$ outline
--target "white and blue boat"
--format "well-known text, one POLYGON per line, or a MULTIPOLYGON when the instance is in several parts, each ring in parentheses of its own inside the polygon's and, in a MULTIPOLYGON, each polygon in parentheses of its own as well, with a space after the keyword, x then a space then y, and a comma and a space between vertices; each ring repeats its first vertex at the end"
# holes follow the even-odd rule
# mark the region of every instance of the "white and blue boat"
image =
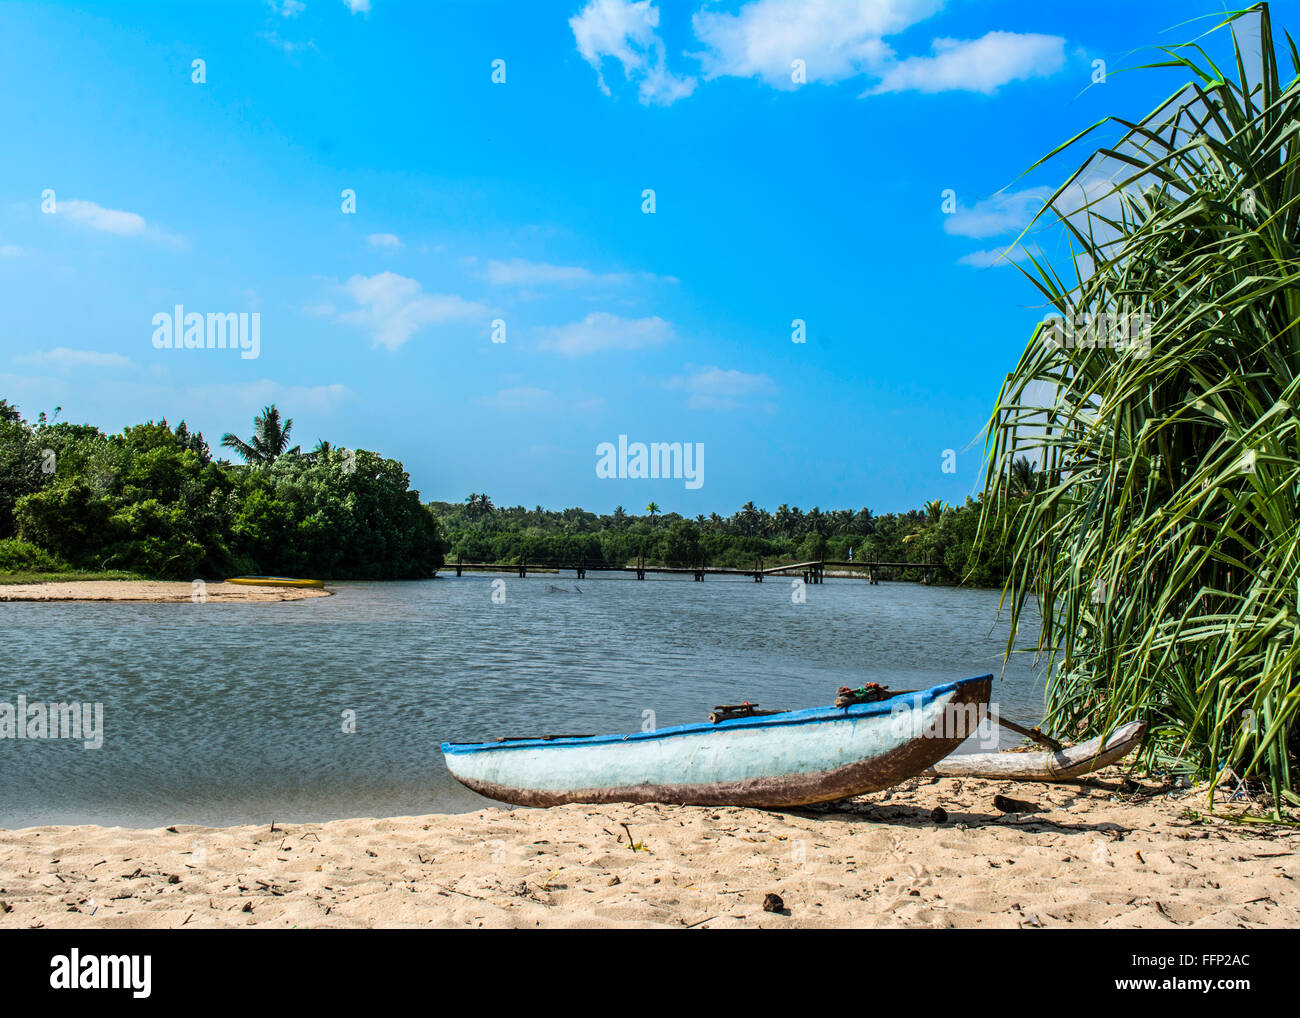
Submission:
POLYGON ((546 806, 568 803, 644 802, 784 808, 834 800, 892 787, 948 756, 986 717, 992 674, 844 707, 833 706, 736 718, 621 735, 561 736, 441 745, 447 767, 457 780, 486 797, 517 805, 546 806))

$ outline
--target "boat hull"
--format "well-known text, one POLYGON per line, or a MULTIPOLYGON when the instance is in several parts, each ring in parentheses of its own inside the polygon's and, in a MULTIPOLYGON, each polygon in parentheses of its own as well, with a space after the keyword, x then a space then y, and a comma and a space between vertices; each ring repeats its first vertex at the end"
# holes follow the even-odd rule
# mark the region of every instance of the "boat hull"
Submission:
POLYGON ((453 777, 483 796, 518 805, 547 806, 569 803, 649 802, 782 808, 835 800, 891 787, 949 755, 985 715, 993 677, 983 676, 877 702, 841 708, 829 707, 624 735, 468 744, 443 744, 444 757, 453 777))

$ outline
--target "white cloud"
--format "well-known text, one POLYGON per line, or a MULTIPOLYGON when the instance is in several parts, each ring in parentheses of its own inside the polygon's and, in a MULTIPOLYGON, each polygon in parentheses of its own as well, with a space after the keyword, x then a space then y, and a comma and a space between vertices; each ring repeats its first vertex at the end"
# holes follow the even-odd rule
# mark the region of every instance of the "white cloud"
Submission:
MULTIPOLYGON (((1041 217, 1028 236, 1013 247, 1006 246, 970 252, 958 259, 958 263, 979 268, 1000 267, 1026 260, 1026 245, 1036 258, 1043 253, 1029 238, 1057 227, 1062 216, 1071 220, 1078 229, 1103 240, 1112 235, 1112 229, 1092 218, 1097 215, 1116 220, 1119 216, 1122 197, 1113 180, 1096 173, 1089 173, 1070 184, 1055 201, 1053 208, 1041 217)), ((950 235, 980 239, 999 236, 1009 241, 1018 238, 1054 192, 1044 186, 1016 192, 1002 192, 959 209, 944 219, 944 231, 950 235)))
POLYGON ((128 357, 118 354, 86 350, 76 350, 64 347, 59 347, 51 350, 13 356, 14 363, 53 367, 64 369, 75 367, 116 367, 129 366, 132 362, 128 357))
POLYGON ((151 225, 139 214, 127 211, 105 208, 92 201, 75 199, 58 199, 55 203, 55 214, 88 228, 121 236, 148 236, 154 239, 172 243, 183 243, 183 238, 168 234, 151 225))
POLYGON ((1065 38, 1058 36, 991 31, 979 39, 965 40, 938 38, 932 42, 933 56, 907 58, 891 67, 879 83, 864 94, 877 94, 912 90, 926 93, 959 90, 989 94, 1011 81, 1048 76, 1061 69, 1065 61, 1065 38))
POLYGON ((1014 263, 1025 260, 1027 256, 1026 250, 1020 245, 973 251, 958 259, 958 263, 978 268, 984 268, 1007 267, 1014 263))
POLYGON ((651 273, 594 273, 585 268, 577 266, 565 266, 529 261, 522 259, 515 259, 508 261, 491 260, 486 264, 484 275, 491 284, 505 286, 555 286, 568 287, 584 285, 623 285, 637 280, 654 282, 658 281, 674 283, 678 281, 675 277, 661 277, 651 273))
POLYGON ((75 200, 56 201, 56 214, 61 214, 73 221, 97 230, 122 235, 142 235, 147 229, 147 222, 142 216, 131 212, 104 208, 93 201, 75 200))
POLYGON ((268 0, 268 4, 274 12, 285 18, 293 18, 305 10, 305 4, 299 0, 281 0, 281 3, 276 0, 268 0))
POLYGON ((883 39, 929 17, 942 6, 942 0, 754 0, 733 13, 698 11, 693 18, 694 31, 709 49, 700 55, 706 79, 724 76, 757 77, 776 87, 794 88, 792 61, 803 60, 808 81, 832 82, 881 69, 892 59, 893 51, 883 39))
POLYGON ((539 330, 543 337, 542 349, 551 350, 570 356, 577 356, 615 349, 640 349, 660 345, 672 339, 674 334, 671 324, 658 317, 629 319, 605 312, 593 312, 580 322, 539 330))
POLYGON ((751 374, 732 369, 723 369, 716 366, 699 368, 686 376, 680 376, 670 379, 667 384, 669 388, 684 390, 689 393, 687 404, 690 409, 710 409, 727 410, 737 408, 744 400, 775 393, 777 386, 767 374, 751 374))
POLYGON ((695 78, 678 76, 667 70, 664 44, 656 32, 660 15, 652 0, 590 0, 586 7, 569 20, 579 53, 597 71, 599 88, 607 95, 611 94, 602 70, 605 58, 613 58, 621 64, 626 80, 637 83, 640 103, 666 105, 692 94, 696 84, 695 78))
POLYGON ((1000 192, 986 199, 979 200, 969 207, 958 206, 957 211, 945 217, 943 230, 950 235, 977 238, 1001 235, 1022 230, 1032 219, 1052 193, 1051 189, 1040 187, 1017 192, 1000 192))
POLYGON ((314 41, 299 42, 283 38, 275 31, 260 33, 260 37, 286 54, 291 55, 297 53, 317 50, 314 41))
POLYGON ((353 15, 360 13, 369 14, 371 10, 371 0, 343 0, 344 4, 353 15))
POLYGON ((400 238, 391 233, 376 233, 367 236, 366 240, 372 247, 388 249, 401 249, 404 245, 400 238))
POLYGON ((16 245, 10 244, 0 245, 0 257, 21 257, 24 253, 23 249, 16 245))
POLYGON ((387 271, 368 277, 354 274, 342 287, 357 305, 357 309, 340 314, 341 320, 359 326, 371 334, 374 343, 395 351, 424 327, 487 316, 487 309, 481 305, 452 294, 425 294, 416 280, 387 271))

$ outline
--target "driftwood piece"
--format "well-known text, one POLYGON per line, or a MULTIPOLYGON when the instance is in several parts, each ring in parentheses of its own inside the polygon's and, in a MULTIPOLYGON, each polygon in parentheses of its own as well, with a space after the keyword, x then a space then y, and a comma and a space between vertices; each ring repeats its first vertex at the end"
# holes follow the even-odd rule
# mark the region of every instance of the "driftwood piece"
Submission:
POLYGON ((998 794, 993 797, 993 807, 1004 813, 1032 813, 1039 812, 1040 808, 1036 803, 1015 799, 998 794))
POLYGON ((1105 742, 1099 738, 1066 748, 1059 752, 954 754, 945 758, 921 773, 931 776, 1050 782, 1077 780, 1118 761, 1140 745, 1147 728, 1145 722, 1131 722, 1116 729, 1105 742))

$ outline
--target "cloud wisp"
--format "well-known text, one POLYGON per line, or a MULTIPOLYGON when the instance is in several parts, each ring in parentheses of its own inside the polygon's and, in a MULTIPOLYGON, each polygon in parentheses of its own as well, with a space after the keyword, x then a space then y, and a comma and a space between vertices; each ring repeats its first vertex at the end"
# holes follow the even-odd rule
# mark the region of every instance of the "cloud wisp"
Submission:
POLYGON ((631 350, 657 347, 674 339, 674 331, 671 324, 656 316, 634 319, 625 318, 608 312, 592 312, 581 321, 561 326, 543 328, 538 330, 542 338, 541 348, 571 357, 583 356, 611 350, 631 350))
POLYGON ((689 374, 672 378, 667 383, 668 388, 685 391, 688 395, 687 407, 694 410, 734 410, 747 403, 774 395, 778 389, 775 383, 767 374, 752 374, 733 369, 724 369, 717 366, 708 366, 692 370, 689 374))
POLYGON ((486 323, 488 308, 453 294, 427 294, 417 280, 388 271, 369 276, 353 275, 343 286, 343 291, 355 302, 356 308, 339 313, 339 319, 360 328, 371 336, 373 344, 395 351, 426 327, 483 319, 486 323))
POLYGON ((57 199, 53 207, 54 214, 78 226, 99 232, 126 237, 141 237, 182 247, 185 242, 183 237, 171 234, 150 223, 138 213, 104 207, 93 201, 78 199, 57 199))
POLYGON ((52 367, 63 370, 79 367, 109 368, 130 366, 133 362, 125 355, 88 350, 80 350, 63 347, 58 347, 51 350, 14 355, 13 361, 19 364, 52 367))

